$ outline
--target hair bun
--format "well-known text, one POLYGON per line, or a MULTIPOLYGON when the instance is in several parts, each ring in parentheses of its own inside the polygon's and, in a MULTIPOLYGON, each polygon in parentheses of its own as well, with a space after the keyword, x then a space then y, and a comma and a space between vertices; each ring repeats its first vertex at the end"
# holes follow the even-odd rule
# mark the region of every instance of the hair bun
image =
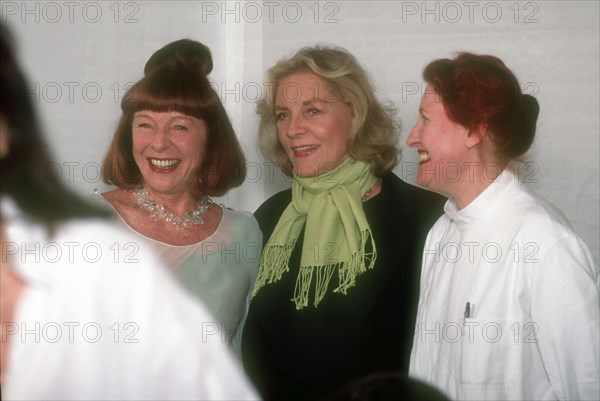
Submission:
POLYGON ((527 94, 522 94, 521 97, 522 102, 525 103, 531 103, 537 105, 538 105, 537 107, 539 108, 539 105, 537 100, 534 96, 527 94))
POLYGON ((540 110, 539 104, 537 100, 534 96, 527 94, 522 94, 521 103, 522 117, 521 117, 524 123, 524 129, 527 130, 535 129, 540 110))
POLYGON ((517 125, 517 130, 506 150, 506 154, 513 158, 518 158, 527 152, 531 146, 535 138, 537 121, 539 115, 540 107, 536 98, 528 94, 522 94, 518 106, 519 110, 516 121, 517 125))
POLYGON ((210 49, 205 45, 197 41, 189 39, 182 39, 170 43, 155 52, 149 59, 145 65, 144 70, 144 75, 147 76, 157 70, 167 67, 182 67, 199 74, 206 76, 212 71, 213 63, 210 49))

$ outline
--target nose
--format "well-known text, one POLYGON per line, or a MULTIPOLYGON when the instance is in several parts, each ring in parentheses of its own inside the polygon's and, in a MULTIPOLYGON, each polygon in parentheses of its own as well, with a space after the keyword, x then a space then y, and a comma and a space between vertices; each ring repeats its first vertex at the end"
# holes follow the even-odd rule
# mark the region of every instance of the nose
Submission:
POLYGON ((418 126, 418 122, 417 122, 411 131, 406 141, 406 142, 409 147, 415 147, 419 140, 418 126))
POLYGON ((287 129, 287 136, 291 138, 305 133, 304 121, 301 114, 295 115, 291 114, 289 118, 289 123, 287 129))
POLYGON ((169 133, 167 128, 162 128, 156 130, 153 135, 151 145, 154 150, 158 151, 163 150, 169 147, 170 141, 169 133))

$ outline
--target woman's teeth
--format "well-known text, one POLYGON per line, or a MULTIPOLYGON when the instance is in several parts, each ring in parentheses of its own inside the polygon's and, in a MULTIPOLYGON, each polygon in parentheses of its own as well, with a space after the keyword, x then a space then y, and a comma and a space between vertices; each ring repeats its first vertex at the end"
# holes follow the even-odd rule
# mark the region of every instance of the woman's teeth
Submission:
POLYGON ((421 163, 426 162, 431 159, 429 153, 425 152, 420 152, 419 155, 419 162, 421 163))
POLYGON ((150 159, 151 164, 156 167, 163 168, 169 168, 179 163, 179 160, 166 160, 150 159))
POLYGON ((294 148, 294 152, 306 152, 317 148, 319 146, 317 145, 309 145, 305 146, 302 146, 294 148))

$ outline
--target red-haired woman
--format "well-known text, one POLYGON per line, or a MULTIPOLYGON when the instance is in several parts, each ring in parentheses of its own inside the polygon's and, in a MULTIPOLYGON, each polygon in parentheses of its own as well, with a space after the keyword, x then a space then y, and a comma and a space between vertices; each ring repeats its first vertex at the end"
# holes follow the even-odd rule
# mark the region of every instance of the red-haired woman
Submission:
POLYGON ((249 295, 256 277, 262 245, 262 235, 255 219, 250 213, 224 208, 212 202, 208 196, 220 196, 243 182, 246 172, 245 159, 231 124, 220 99, 209 83, 207 76, 212 69, 212 59, 208 47, 196 41, 184 39, 170 43, 153 54, 144 67, 145 76, 126 93, 121 104, 123 113, 103 163, 103 180, 119 188, 102 195, 116 211, 125 225, 159 252, 168 267, 172 268, 184 286, 207 306, 216 319, 207 330, 225 333, 227 342, 237 344, 247 310, 249 295))
POLYGON ((511 168, 511 163, 527 152, 534 138, 539 106, 535 98, 521 93, 519 84, 513 73, 496 57, 461 53, 456 58, 433 61, 422 73, 428 85, 420 105, 419 118, 406 143, 417 149, 420 155, 418 184, 450 197, 445 206, 445 213, 430 231, 425 246, 416 331, 411 358, 410 374, 436 386, 453 399, 599 399, 599 323, 598 271, 586 246, 570 227, 565 217, 555 208, 525 187, 511 168))

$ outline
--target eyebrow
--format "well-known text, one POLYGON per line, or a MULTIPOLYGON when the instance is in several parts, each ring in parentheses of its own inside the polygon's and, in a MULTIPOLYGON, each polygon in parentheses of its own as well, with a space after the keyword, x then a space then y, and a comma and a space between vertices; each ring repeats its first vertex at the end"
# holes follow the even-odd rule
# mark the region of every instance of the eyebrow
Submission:
MULTIPOLYGON (((319 104, 323 103, 325 104, 330 103, 334 103, 333 101, 329 102, 323 99, 317 98, 312 98, 314 99, 309 99, 302 102, 302 106, 305 107, 312 104, 319 104)), ((276 111, 278 109, 283 109, 287 111, 288 107, 276 104, 275 107, 276 111)))
POLYGON ((170 118, 170 120, 177 119, 182 119, 192 121, 194 121, 194 117, 192 116, 191 116, 181 113, 178 114, 170 118))
MULTIPOLYGON (((182 113, 178 113, 178 114, 170 118, 170 120, 177 119, 183 119, 191 121, 193 121, 193 117, 182 113)), ((153 119, 154 118, 150 115, 143 112, 136 112, 133 117, 133 119, 142 117, 145 118, 153 119)))

